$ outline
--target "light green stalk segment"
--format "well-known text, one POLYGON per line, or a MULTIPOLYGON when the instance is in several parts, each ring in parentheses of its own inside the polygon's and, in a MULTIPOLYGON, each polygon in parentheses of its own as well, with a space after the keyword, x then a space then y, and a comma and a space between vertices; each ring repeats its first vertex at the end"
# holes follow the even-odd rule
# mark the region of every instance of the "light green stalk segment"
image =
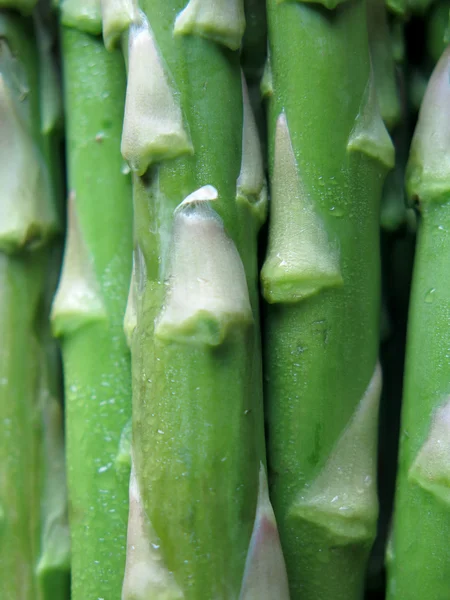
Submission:
POLYGON ((130 488, 127 561, 122 600, 168 599, 202 600, 208 599, 288 598, 284 562, 267 492, 262 404, 262 386, 258 312, 256 236, 267 210, 267 196, 257 130, 240 70, 238 53, 226 49, 229 40, 217 34, 228 14, 227 25, 237 37, 241 27, 238 15, 241 3, 172 1, 163 3, 141 2, 147 20, 130 29, 127 46, 128 82, 122 149, 141 138, 143 142, 129 159, 134 170, 135 247, 133 276, 124 326, 133 351, 133 473, 130 488), (193 28, 180 30, 180 19, 188 19, 193 28), (271 569, 272 577, 268 588, 266 578, 256 576, 271 569))
POLYGON ((379 204, 384 176, 395 160, 393 146, 380 115, 370 65, 365 2, 346 2, 333 13, 307 3, 268 1, 270 84, 265 86, 269 107, 271 198, 268 251, 261 275, 264 296, 269 303, 265 321, 265 361, 270 489, 287 565, 291 598, 305 600, 354 600, 362 598, 366 563, 375 534, 377 512, 376 471, 377 408, 382 380, 377 364, 380 291, 379 241, 379 204))
POLYGON ((448 542, 450 534, 449 510, 450 492, 449 454, 450 346, 450 296, 449 273, 450 239, 450 146, 450 84, 448 75, 450 67, 450 47, 448 47, 437 65, 431 78, 424 98, 412 144, 407 172, 407 190, 410 197, 419 203, 419 228, 410 307, 400 444, 399 465, 395 506, 393 536, 388 557, 388 600, 409 600, 424 598, 431 600, 445 600, 450 588, 450 548, 448 542))
POLYGON ((65 381, 67 457, 72 555, 72 600, 99 599, 118 600, 124 571, 129 468, 124 460, 115 460, 121 452, 121 438, 131 413, 130 359, 122 326, 131 269, 132 237, 132 199, 129 176, 123 173, 123 161, 120 155, 120 140, 125 94, 125 76, 122 58, 118 52, 109 53, 104 49, 102 41, 77 30, 62 27, 62 39, 69 189, 68 232, 63 271, 52 311, 54 332, 62 338, 65 381))
POLYGON ((0 287, 2 291, 0 307, 0 337, 2 341, 0 353, 0 452, 2 464, 0 479, 0 576, 2 597, 6 600, 41 600, 42 596, 36 571, 40 555, 41 530, 44 526, 41 516, 42 471, 41 454, 42 419, 39 330, 41 322, 39 315, 44 293, 47 250, 41 249, 58 229, 49 172, 45 163, 45 148, 41 133, 41 112, 39 92, 38 57, 36 42, 30 21, 3 11, 0 16, 0 149, 2 168, 0 172, 0 206, 1 220, 0 243, 0 287))

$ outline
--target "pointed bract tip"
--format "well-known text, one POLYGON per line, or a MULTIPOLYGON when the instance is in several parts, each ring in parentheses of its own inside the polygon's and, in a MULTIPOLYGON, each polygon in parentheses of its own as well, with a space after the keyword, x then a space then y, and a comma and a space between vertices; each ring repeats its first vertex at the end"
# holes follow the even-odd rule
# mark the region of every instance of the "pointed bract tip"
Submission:
POLYGON ((413 482, 432 494, 440 501, 450 506, 450 397, 446 397, 442 405, 436 409, 432 417, 431 424, 429 430, 428 436, 418 453, 409 471, 408 476, 409 481, 413 482))
POLYGON ((178 14, 175 22, 174 35, 199 35, 223 45, 233 50, 237 50, 240 46, 245 29, 245 16, 243 0, 190 0, 185 9, 178 14))
POLYGON ((244 575, 239 600, 289 600, 289 591, 286 568, 274 513, 270 501, 265 467, 261 463, 260 467, 258 496, 255 520, 246 561, 244 575))
POLYGON ((117 45, 123 33, 127 31, 131 24, 139 22, 139 11, 137 7, 136 0, 101 0, 103 35, 105 46, 108 50, 114 49, 117 45))
POLYGON ((362 99, 358 114, 348 140, 347 149, 350 152, 359 152, 378 162, 381 167, 386 171, 392 169, 395 163, 395 148, 381 116, 376 91, 373 72, 371 71, 362 99))
POLYGON ((0 250, 10 253, 25 247, 30 248, 41 246, 58 230, 59 226, 49 174, 39 148, 32 136, 29 126, 24 120, 19 108, 17 99, 8 86, 4 78, 0 72, 0 188, 1 192, 0 211, 0 250))
POLYGON ((271 216, 269 223, 269 241, 266 259, 261 271, 261 280, 265 299, 270 303, 294 303, 318 293, 323 289, 342 285, 343 281, 340 269, 340 259, 338 247, 329 240, 325 224, 313 203, 303 183, 294 153, 286 116, 283 111, 277 119, 275 135, 274 162, 272 179, 271 216))
POLYGON ((263 98, 270 97, 274 94, 273 81, 273 77, 271 63, 270 50, 268 47, 267 52, 267 57, 262 78, 261 80, 260 87, 261 94, 263 98))
POLYGON ((91 322, 105 320, 107 315, 100 289, 88 249, 82 233, 76 208, 76 195, 72 190, 69 195, 68 208, 68 226, 67 239, 60 280, 51 311, 52 328, 55 336, 59 336, 71 333, 91 322))
POLYGON ((176 582, 172 573, 167 569, 160 550, 160 542, 145 511, 135 470, 134 462, 132 457, 129 491, 129 511, 127 537, 126 561, 121 600, 128 600, 183 600, 184 595, 176 582))
POLYGON ((137 317, 136 294, 136 284, 135 275, 134 256, 133 258, 133 266, 127 302, 123 324, 123 328, 128 346, 131 350, 133 338, 137 325, 137 317))
POLYGON ((122 155, 128 162, 132 170, 142 176, 151 164, 183 155, 193 153, 192 143, 185 128, 178 96, 172 87, 171 77, 160 56, 153 34, 144 15, 139 24, 133 24, 130 28, 128 51, 128 75, 121 147, 122 155))
POLYGON ((242 150, 241 163, 241 167, 237 182, 236 198, 238 202, 246 203, 258 226, 262 225, 266 219, 268 204, 267 192, 262 153, 259 135, 250 100, 246 80, 243 72, 241 72, 242 88, 243 110, 242 150))
POLYGON ((237 326, 244 332, 253 320, 244 268, 238 252, 232 240, 226 234, 221 218, 209 205, 209 201, 216 198, 217 190, 212 186, 206 186, 188 196, 189 202, 184 201, 175 212, 171 244, 169 270, 166 279, 168 284, 164 306, 156 322, 155 334, 161 339, 190 343, 198 343, 215 346, 221 344, 230 332, 237 326))
POLYGON ((336 546, 359 545, 366 547, 375 538, 378 509, 376 482, 376 467, 378 416, 378 409, 381 392, 382 380, 381 368, 378 362, 369 383, 349 423, 336 443, 325 465, 308 488, 304 488, 289 510, 289 518, 302 520, 312 523, 323 530, 336 546))
POLYGON ((447 202, 450 197, 450 44, 444 52, 436 66, 429 81, 422 103, 417 124, 411 145, 410 155, 407 167, 406 178, 408 195, 422 202, 447 202))
POLYGON ((186 197, 175 210, 178 211, 178 210, 191 204, 214 201, 218 199, 218 191, 214 186, 210 185, 206 185, 198 189, 193 192, 186 197))

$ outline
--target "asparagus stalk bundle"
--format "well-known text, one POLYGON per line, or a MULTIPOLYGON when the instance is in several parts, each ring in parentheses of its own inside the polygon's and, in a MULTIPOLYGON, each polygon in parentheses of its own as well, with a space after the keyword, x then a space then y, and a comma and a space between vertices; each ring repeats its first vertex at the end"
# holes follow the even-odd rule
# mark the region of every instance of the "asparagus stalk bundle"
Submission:
POLYGON ((394 162, 393 146, 380 116, 370 66, 365 2, 327 3, 328 10, 314 4, 268 1, 270 68, 264 90, 268 97, 271 188, 271 207, 268 251, 261 274, 264 297, 268 303, 264 339, 268 434, 268 454, 273 502, 286 560, 292 599, 358 599, 363 595, 366 561, 375 535, 377 514, 376 475, 377 414, 382 375, 377 365, 380 273, 379 258, 379 204, 384 175, 394 162))
POLYGON ((449 494, 448 489, 449 472, 448 453, 449 445, 450 359, 449 315, 450 299, 449 272, 450 238, 449 138, 450 130, 450 86, 449 82, 450 46, 439 61, 430 80, 423 102, 411 147, 407 173, 407 192, 419 207, 419 229, 410 306, 400 443, 399 469, 396 496, 393 535, 388 554, 388 599, 410 600, 420 598, 443 600, 448 597, 450 586, 450 561, 448 540, 450 532, 448 513, 449 494))
MULTIPOLYGON (((51 241, 60 226, 55 200, 59 196, 48 151, 55 142, 55 128, 58 118, 58 90, 48 85, 43 73, 44 59, 46 75, 54 74, 52 62, 41 43, 37 44, 32 20, 0 12, 0 153, 2 157, 0 171, 0 286, 1 290, 0 335, 2 342, 0 354, 0 450, 2 458, 0 481, 0 576, 2 596, 6 600, 59 600, 67 597, 69 551, 66 512, 67 508, 65 487, 58 356, 50 337, 48 315, 53 286, 47 274, 58 273, 58 265, 52 257, 55 242, 51 241)), ((45 33, 41 26, 36 33, 39 42, 45 33)))
POLYGON ((68 483, 70 498, 70 519, 72 554, 72 600, 119 598, 125 562, 126 528, 128 501, 129 458, 125 449, 131 413, 131 390, 130 357, 122 327, 131 268, 132 236, 132 200, 130 180, 120 154, 120 141, 125 93, 125 70, 120 52, 107 53, 100 39, 92 36, 92 3, 67 1, 61 5, 63 70, 64 74, 69 197, 67 240, 62 274, 52 313, 54 333, 61 337, 65 378, 68 483))
POLYGON ((133 2, 102 2, 103 34, 108 48, 122 40, 128 71, 128 79, 121 149, 134 173, 134 266, 125 321, 133 362, 133 425, 127 560, 122 595, 123 600, 166 599, 288 598, 284 563, 266 482, 257 286, 257 233, 266 213, 266 191, 258 136, 245 84, 240 72, 238 51, 245 25, 243 1, 172 0, 162 3, 141 1, 139 11, 133 2))

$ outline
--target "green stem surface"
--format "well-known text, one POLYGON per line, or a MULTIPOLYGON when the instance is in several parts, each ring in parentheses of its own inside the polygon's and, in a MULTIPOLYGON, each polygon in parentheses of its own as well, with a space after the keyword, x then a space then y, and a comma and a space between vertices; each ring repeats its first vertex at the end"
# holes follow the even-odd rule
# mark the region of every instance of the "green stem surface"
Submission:
POLYGON ((143 13, 125 36, 128 77, 122 151, 134 170, 135 249, 134 272, 125 324, 132 350, 133 374, 133 473, 131 481, 127 563, 123 592, 123 600, 177 598, 189 600, 287 597, 287 582, 275 523, 267 492, 263 422, 261 360, 258 320, 257 261, 257 232, 266 215, 266 191, 257 131, 240 71, 238 48, 244 27, 243 3, 237 0, 216 2, 173 0, 162 3, 141 1, 143 13), (265 576, 257 579, 258 567, 265 576))
POLYGON ((269 0, 268 17, 271 75, 265 88, 269 106, 271 201, 268 253, 262 271, 263 294, 268 302, 265 321, 265 375, 267 406, 269 468, 272 498, 288 569, 291 599, 348 600, 362 598, 366 563, 375 534, 377 513, 376 482, 377 412, 381 378, 377 365, 380 297, 379 205, 384 176, 393 163, 393 147, 378 111, 370 68, 365 2, 345 2, 332 11, 316 5, 269 0))
POLYGON ((35 34, 30 20, 6 12, 0 14, 0 151, 1 158, 0 177, 1 198, 0 253, 1 290, 0 327, 2 343, 0 354, 0 453, 2 460, 0 483, 0 576, 2 596, 7 600, 61 600, 68 597, 68 552, 61 410, 57 397, 58 364, 51 360, 47 343, 49 337, 47 272, 50 268, 50 241, 59 227, 55 202, 57 194, 52 184, 52 167, 48 161, 42 116, 42 91, 43 83, 35 34), (50 479, 52 489, 51 498, 49 492, 50 479))
POLYGON ((409 315, 406 360, 401 424, 399 461, 392 540, 387 554, 388 572, 388 600, 410 600, 421 598, 440 600, 447 598, 450 587, 450 549, 448 543, 450 533, 449 508, 450 497, 448 484, 449 478, 448 452, 449 448, 450 374, 450 299, 449 270, 450 242, 449 134, 450 130, 450 87, 448 75, 450 64, 450 48, 447 48, 432 75, 423 102, 411 148, 407 172, 407 188, 410 197, 418 202, 419 224, 409 315))
POLYGON ((119 600, 125 561, 126 525, 128 503, 129 460, 124 462, 121 441, 131 414, 130 358, 122 328, 131 269, 132 237, 132 200, 130 178, 124 171, 120 150, 120 140, 125 92, 125 70, 120 52, 109 54, 104 48, 101 40, 75 29, 62 27, 62 40, 69 191, 68 234, 63 270, 52 314, 54 331, 62 340, 65 381, 68 484, 70 499, 70 519, 72 554, 72 600, 98 599, 119 600))

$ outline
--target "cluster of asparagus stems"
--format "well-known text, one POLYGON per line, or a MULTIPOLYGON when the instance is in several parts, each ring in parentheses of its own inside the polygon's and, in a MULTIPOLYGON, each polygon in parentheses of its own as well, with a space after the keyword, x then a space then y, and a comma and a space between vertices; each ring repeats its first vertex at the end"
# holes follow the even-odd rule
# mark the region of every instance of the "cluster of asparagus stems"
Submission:
POLYGON ((387 600, 446 600, 450 599, 450 49, 445 49, 450 0, 346 0, 31 0, 0 0, 0 599, 9 600, 361 600, 372 591, 384 596, 384 566, 387 562, 387 600), (62 347, 64 386, 62 380, 58 343, 62 347))

